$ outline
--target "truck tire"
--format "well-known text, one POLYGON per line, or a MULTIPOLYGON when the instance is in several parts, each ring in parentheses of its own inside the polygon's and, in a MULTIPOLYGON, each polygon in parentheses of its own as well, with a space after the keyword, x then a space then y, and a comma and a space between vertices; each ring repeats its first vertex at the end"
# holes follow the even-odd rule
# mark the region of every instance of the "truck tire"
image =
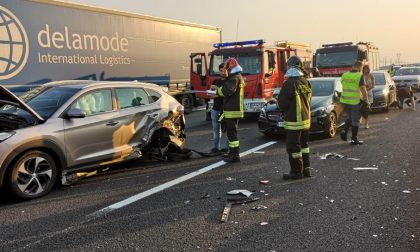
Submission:
POLYGON ((194 103, 193 98, 191 94, 185 94, 181 96, 181 100, 180 102, 184 107, 184 113, 187 114, 191 113, 193 109, 194 105, 194 103))

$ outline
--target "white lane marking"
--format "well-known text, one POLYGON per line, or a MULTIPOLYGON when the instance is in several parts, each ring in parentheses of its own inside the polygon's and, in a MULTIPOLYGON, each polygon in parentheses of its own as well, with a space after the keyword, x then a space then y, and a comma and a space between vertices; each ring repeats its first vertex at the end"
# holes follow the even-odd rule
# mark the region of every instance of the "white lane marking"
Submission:
MULTIPOLYGON (((115 203, 96 212, 89 215, 91 217, 90 220, 98 217, 131 204, 152 195, 169 188, 198 176, 226 164, 223 160, 213 164, 196 171, 173 180, 135 195, 128 198, 119 202, 115 203)), ((278 142, 276 141, 271 141, 256 147, 252 149, 246 151, 240 154, 241 158, 257 151, 266 148, 278 142)))

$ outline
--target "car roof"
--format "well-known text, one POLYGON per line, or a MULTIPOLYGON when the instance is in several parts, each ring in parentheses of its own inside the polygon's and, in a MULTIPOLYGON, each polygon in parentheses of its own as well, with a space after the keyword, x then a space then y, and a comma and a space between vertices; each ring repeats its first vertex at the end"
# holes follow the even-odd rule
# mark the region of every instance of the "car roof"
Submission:
POLYGON ((159 87, 158 85, 150 83, 146 83, 133 81, 129 82, 130 81, 105 81, 83 80, 65 80, 63 81, 56 81, 47 83, 42 85, 42 86, 51 87, 68 87, 73 88, 82 89, 99 86, 108 86, 117 87, 122 86, 127 87, 159 87))

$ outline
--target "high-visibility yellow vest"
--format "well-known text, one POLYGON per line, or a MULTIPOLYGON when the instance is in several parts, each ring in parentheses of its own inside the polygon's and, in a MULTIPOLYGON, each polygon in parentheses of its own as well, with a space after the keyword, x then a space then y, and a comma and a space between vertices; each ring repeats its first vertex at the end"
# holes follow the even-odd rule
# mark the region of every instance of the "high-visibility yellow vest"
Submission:
POLYGON ((360 103, 360 101, 362 94, 361 94, 359 85, 362 74, 359 72, 347 72, 342 75, 341 80, 343 88, 343 91, 341 95, 340 102, 344 104, 348 104, 355 105, 360 103))

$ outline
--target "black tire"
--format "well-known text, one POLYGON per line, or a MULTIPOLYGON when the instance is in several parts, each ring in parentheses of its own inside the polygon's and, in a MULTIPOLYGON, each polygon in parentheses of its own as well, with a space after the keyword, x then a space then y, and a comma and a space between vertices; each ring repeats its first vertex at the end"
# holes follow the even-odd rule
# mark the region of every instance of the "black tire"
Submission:
POLYGON ((35 150, 24 153, 13 163, 9 170, 6 183, 10 192, 17 197, 25 200, 37 198, 48 194, 52 189, 55 184, 57 177, 57 167, 55 162, 51 156, 44 152, 35 150))
POLYGON ((191 113, 193 109, 194 105, 193 98, 191 94, 183 94, 181 98, 181 103, 184 107, 184 113, 187 114, 191 113))
POLYGON ((333 112, 331 112, 328 116, 326 122, 325 135, 329 138, 333 138, 336 136, 337 132, 337 117, 335 113, 333 112))

